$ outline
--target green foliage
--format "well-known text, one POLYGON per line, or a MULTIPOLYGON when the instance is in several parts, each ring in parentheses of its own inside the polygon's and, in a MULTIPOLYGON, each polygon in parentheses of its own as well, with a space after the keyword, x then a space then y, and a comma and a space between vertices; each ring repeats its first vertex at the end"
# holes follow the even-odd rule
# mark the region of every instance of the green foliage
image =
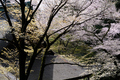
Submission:
MULTIPOLYGON (((79 41, 68 42, 67 40, 62 42, 61 44, 60 40, 58 40, 52 47, 52 49, 56 52, 60 54, 68 55, 72 55, 77 58, 80 58, 85 55, 91 52, 88 50, 92 48, 91 47, 84 43, 79 41), (65 44, 69 43, 68 44, 68 45, 65 44)), ((93 54, 89 55, 92 56, 92 55, 93 54)))

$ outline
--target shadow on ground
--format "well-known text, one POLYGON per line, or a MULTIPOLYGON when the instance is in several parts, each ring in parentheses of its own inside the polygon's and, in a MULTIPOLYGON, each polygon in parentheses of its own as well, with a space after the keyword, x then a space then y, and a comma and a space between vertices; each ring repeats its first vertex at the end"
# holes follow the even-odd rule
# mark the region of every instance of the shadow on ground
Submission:
MULTIPOLYGON (((36 59, 34 64, 32 68, 33 71, 31 73, 28 79, 29 80, 38 80, 40 69, 41 64, 41 60, 40 59, 36 59)), ((53 73, 54 65, 49 65, 51 66, 46 66, 45 68, 43 80, 53 80, 53 73)), ((46 58, 46 64, 52 62, 55 57, 56 56, 47 55, 46 58)))

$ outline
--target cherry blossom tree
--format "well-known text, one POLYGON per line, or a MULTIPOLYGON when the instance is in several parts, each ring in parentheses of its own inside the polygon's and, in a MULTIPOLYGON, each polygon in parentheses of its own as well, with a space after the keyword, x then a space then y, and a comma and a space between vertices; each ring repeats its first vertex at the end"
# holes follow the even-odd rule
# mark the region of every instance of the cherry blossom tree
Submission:
MULTIPOLYGON (((6 4, 6 0, 4 3, 2 0, 0 0, 0 4, 1 3, 5 13, 7 21, 9 25, 11 30, 10 32, 12 36, 13 40, 10 40, 6 38, 0 40, 2 40, 7 41, 11 43, 15 46, 19 53, 18 52, 19 70, 19 76, 20 80, 27 80, 30 74, 30 72, 36 57, 43 51, 44 51, 43 57, 42 58, 40 71, 39 80, 42 80, 44 71, 45 63, 45 56, 52 45, 61 37, 68 33, 70 30, 79 29, 83 23, 88 23, 88 21, 94 18, 95 18, 101 14, 108 8, 105 3, 103 6, 99 6, 93 3, 104 3, 104 1, 100 0, 84 0, 80 1, 76 0, 74 1, 70 0, 51 0, 48 4, 48 1, 39 0, 38 3, 34 9, 34 10, 31 11, 32 4, 32 0, 30 0, 30 2, 28 6, 28 9, 26 9, 25 4, 25 0, 18 0, 20 1, 15 0, 15 1, 20 8, 20 13, 14 12, 20 15, 16 16, 18 15, 12 15, 18 19, 18 18, 21 19, 18 23, 17 25, 13 25, 12 20, 11 20, 8 8, 6 4), (33 20, 34 17, 36 19, 38 23, 36 23, 38 27, 37 28, 39 29, 34 32, 38 31, 40 33, 38 34, 34 34, 35 33, 31 30, 29 30, 29 27, 33 20), (27 42, 30 46, 31 46, 33 51, 31 55, 29 56, 29 52, 28 52, 25 50, 27 42), (27 70, 26 70, 25 66, 27 62, 28 57, 31 57, 30 58, 28 65, 27 70), (29 34, 33 34, 34 37, 35 38, 31 40, 31 35, 27 35, 29 34), (41 6, 45 7, 45 10, 39 9, 39 6, 41 9, 41 6), (55 38, 51 40, 51 37, 53 37, 55 38), (33 15, 37 14, 36 16, 33 15), (41 4, 43 3, 44 5, 41 4), (39 27, 38 25, 39 23, 39 27), (38 13, 37 12, 38 10, 38 13)), ((35 28, 35 26, 31 26, 34 28, 33 31, 35 28)), ((108 30, 105 35, 105 37, 108 32, 108 30)), ((85 27, 84 30, 86 30, 85 27)), ((100 40, 99 37, 98 39, 100 40)), ((59 64, 58 62, 57 64, 59 64)))

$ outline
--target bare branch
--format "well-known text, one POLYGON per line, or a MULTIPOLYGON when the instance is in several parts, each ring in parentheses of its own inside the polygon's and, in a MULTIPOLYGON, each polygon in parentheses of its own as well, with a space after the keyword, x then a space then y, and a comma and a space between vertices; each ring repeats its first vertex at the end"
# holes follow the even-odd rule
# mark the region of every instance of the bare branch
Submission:
POLYGON ((60 4, 59 4, 55 10, 54 7, 52 11, 53 15, 54 17, 62 7, 66 4, 68 0, 65 0, 64 2, 61 0, 60 4))
POLYGON ((26 19, 28 19, 31 9, 31 6, 32 0, 30 0, 29 10, 27 15, 26 19))
POLYGON ((55 40, 56 41, 63 35, 70 31, 69 29, 74 26, 73 23, 74 25, 74 21, 68 26, 67 27, 61 34, 59 34, 50 44, 50 45, 54 44, 55 40))
POLYGON ((8 22, 11 27, 12 27, 12 23, 8 14, 7 8, 6 7, 2 1, 3 0, 0 0, 1 3, 4 9, 8 22))
POLYGON ((77 22, 73 25, 81 25, 81 24, 86 22, 98 16, 103 12, 105 11, 105 9, 103 10, 99 13, 94 16, 92 16, 92 17, 87 19, 82 22, 78 23, 80 22, 77 22))
MULTIPOLYGON (((54 17, 61 8, 66 4, 68 0, 64 0, 66 1, 62 4, 61 2, 60 5, 58 5, 56 9, 53 9, 49 17, 49 18, 45 31, 43 35, 38 43, 38 45, 36 47, 37 49, 40 44, 41 46, 41 43, 43 40, 45 36, 46 36, 52 22, 54 17)), ((36 50, 35 49, 35 51, 36 51, 36 50)))
MULTIPOLYGON (((80 15, 78 14, 80 13, 88 8, 93 2, 93 0, 91 0, 90 4, 84 8, 82 10, 82 6, 81 9, 78 13, 77 11, 77 13, 76 17, 80 15)), ((84 5, 83 4, 83 6, 84 6, 84 5)))
POLYGON ((16 0, 15 0, 19 5, 21 3, 19 2, 16 0))
POLYGON ((97 36, 94 32, 90 31, 88 31, 88 30, 84 28, 85 31, 90 33, 94 35, 97 39, 103 43, 103 40, 97 36))
POLYGON ((71 26, 72 25, 74 21, 69 25, 64 27, 48 35, 49 37, 54 34, 62 30, 71 26))
POLYGON ((111 26, 110 22, 109 24, 109 28, 108 29, 102 38, 102 42, 103 40, 110 30, 111 26))
MULTIPOLYGON (((28 21, 29 23, 32 19, 34 15, 38 9, 41 4, 43 0, 40 0, 37 6, 31 16, 29 21, 28 21)), ((31 0, 31 1, 32 1, 33 0, 31 0)))
MULTIPOLYGON (((6 7, 3 3, 2 0, 0 0, 1 3, 4 9, 6 17, 7 17, 7 22, 8 22, 10 27, 13 27, 12 24, 11 20, 8 14, 7 8, 6 7)), ((12 34, 13 39, 17 45, 17 40, 14 34, 12 34)), ((11 33, 15 30, 13 29, 12 29, 11 33)))
POLYGON ((43 51, 43 47, 42 49, 40 49, 36 55, 36 56, 42 52, 43 51))

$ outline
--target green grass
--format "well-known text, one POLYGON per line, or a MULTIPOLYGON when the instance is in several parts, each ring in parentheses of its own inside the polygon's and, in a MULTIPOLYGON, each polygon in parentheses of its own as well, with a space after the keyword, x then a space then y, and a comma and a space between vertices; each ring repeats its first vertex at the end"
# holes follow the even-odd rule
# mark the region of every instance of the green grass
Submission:
MULTIPOLYGON (((85 63, 89 61, 90 58, 93 58, 96 54, 96 52, 92 52, 89 50, 93 48, 90 46, 88 45, 90 44, 87 44, 81 41, 77 41, 69 42, 68 45, 66 45, 68 41, 66 40, 67 41, 64 40, 60 41, 60 39, 58 40, 52 45, 50 49, 51 49, 56 53, 61 55, 65 55, 69 57, 69 58, 73 58, 79 60, 81 62, 85 62, 85 63)), ((53 39, 57 36, 56 35, 52 37, 51 36, 50 41, 55 40, 53 39)), ((66 35, 65 37, 69 39, 70 37, 70 35, 66 35)))
MULTIPOLYGON (((55 52, 59 54, 68 55, 72 55, 77 58, 80 58, 86 55, 87 55, 85 58, 93 57, 95 54, 96 53, 91 53, 90 50, 91 49, 93 48, 91 47, 86 44, 82 42, 76 41, 72 42, 68 42, 70 43, 66 46, 63 45, 65 44, 60 44, 59 40, 57 41, 56 42, 52 47, 51 45, 51 49, 55 52)), ((67 43, 65 40, 64 43, 67 43)))

